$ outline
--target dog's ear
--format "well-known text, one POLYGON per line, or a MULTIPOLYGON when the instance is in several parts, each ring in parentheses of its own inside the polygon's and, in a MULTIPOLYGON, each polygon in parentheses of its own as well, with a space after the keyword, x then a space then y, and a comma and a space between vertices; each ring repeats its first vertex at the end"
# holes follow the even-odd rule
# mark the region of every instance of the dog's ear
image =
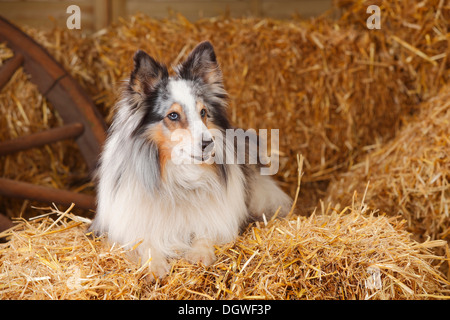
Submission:
POLYGON ((134 69, 131 74, 129 82, 129 86, 131 90, 142 95, 150 95, 157 87, 160 82, 168 78, 168 71, 166 66, 158 62, 151 57, 145 52, 139 49, 134 56, 134 69))
POLYGON ((206 84, 222 84, 222 74, 217 61, 213 46, 209 41, 204 41, 197 45, 182 64, 177 67, 176 70, 178 74, 182 79, 191 80, 201 79, 206 84))

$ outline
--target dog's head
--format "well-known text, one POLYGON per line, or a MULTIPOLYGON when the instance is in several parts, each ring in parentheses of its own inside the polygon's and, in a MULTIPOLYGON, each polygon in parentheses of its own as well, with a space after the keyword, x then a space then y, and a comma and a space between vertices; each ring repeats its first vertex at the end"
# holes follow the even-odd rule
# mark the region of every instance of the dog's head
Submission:
POLYGON ((206 161, 214 155, 214 130, 224 130, 230 127, 226 114, 226 104, 227 94, 223 87, 222 76, 213 47, 209 41, 201 43, 192 51, 184 62, 174 68, 176 74, 170 77, 166 66, 160 63, 141 50, 137 51, 134 57, 134 69, 131 74, 128 86, 127 94, 133 103, 132 111, 139 115, 139 122, 132 132, 137 135, 157 144, 160 160, 162 164, 169 159, 178 163, 201 163, 206 161))

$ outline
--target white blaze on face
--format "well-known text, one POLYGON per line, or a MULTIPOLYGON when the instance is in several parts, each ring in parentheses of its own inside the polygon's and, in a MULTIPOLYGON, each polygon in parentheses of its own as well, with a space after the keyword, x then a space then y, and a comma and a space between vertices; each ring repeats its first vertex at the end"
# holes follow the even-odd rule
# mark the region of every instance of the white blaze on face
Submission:
POLYGON ((176 149, 178 149, 178 157, 182 157, 184 161, 188 160, 191 163, 196 160, 202 162, 203 153, 202 146, 202 139, 211 139, 211 135, 203 122, 198 109, 196 100, 192 92, 191 88, 185 80, 171 80, 168 87, 170 95, 174 100, 174 101, 182 106, 188 123, 187 132, 182 133, 178 132, 174 133, 175 135, 172 140, 180 140, 179 136, 183 136, 176 149))
POLYGON ((168 89, 171 96, 175 101, 176 102, 186 107, 187 109, 186 111, 190 110, 191 108, 195 108, 195 99, 190 88, 185 80, 171 80, 169 83, 168 89))

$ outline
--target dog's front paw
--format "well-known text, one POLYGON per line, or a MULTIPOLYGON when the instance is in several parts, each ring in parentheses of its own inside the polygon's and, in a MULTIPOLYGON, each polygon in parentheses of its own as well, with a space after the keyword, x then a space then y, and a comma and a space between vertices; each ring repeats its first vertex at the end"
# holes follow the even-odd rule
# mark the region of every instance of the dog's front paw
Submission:
POLYGON ((199 262, 205 265, 210 265, 215 262, 216 258, 213 246, 209 240, 201 239, 194 242, 190 251, 185 256, 188 261, 192 263, 197 263, 199 262))
POLYGON ((156 259, 152 259, 152 261, 150 261, 149 269, 149 273, 147 274, 146 279, 147 281, 152 282, 159 278, 160 279, 167 275, 170 270, 170 266, 166 259, 160 258, 156 259))

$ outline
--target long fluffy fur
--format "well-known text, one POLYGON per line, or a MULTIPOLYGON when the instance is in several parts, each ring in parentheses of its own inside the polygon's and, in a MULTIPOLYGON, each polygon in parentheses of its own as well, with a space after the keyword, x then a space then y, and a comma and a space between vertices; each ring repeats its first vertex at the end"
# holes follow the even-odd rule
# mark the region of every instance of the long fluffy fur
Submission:
MULTIPOLYGON (((181 86, 175 81, 182 81, 188 88, 186 92, 204 103, 208 113, 208 120, 211 126, 224 132, 231 127, 226 114, 226 93, 223 87, 222 77, 213 48, 209 42, 203 42, 197 46, 184 63, 176 67, 176 75, 169 78, 167 68, 139 50, 135 56, 135 65, 123 97, 117 104, 117 110, 101 158, 98 173, 98 200, 97 213, 90 230, 107 234, 109 240, 130 247, 142 241, 135 251, 143 264, 151 256, 151 272, 160 277, 168 270, 167 258, 185 256, 190 260, 211 263, 214 259, 213 245, 233 241, 242 227, 251 220, 260 219, 263 213, 269 218, 281 205, 284 215, 290 210, 291 200, 276 184, 271 177, 259 175, 258 165, 222 164, 176 164, 164 156, 159 143, 149 136, 149 132, 163 121, 167 108, 174 103, 184 103, 182 94, 172 92, 181 86)), ((224 154, 225 143, 215 142, 217 155, 224 154)))

